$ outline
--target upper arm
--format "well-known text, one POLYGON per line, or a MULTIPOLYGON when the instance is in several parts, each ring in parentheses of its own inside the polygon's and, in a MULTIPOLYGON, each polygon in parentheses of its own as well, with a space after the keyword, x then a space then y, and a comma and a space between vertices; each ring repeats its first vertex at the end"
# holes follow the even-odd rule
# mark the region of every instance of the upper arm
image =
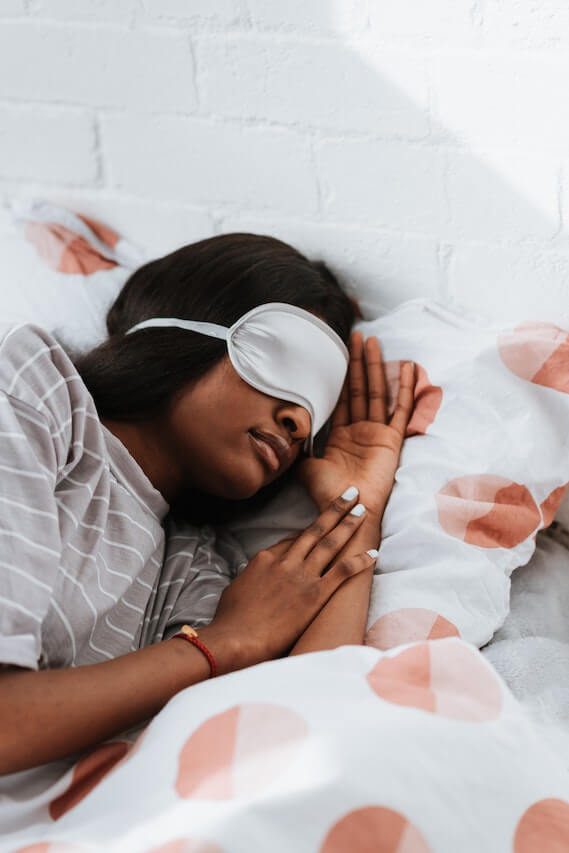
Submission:
POLYGON ((51 433, 43 417, 36 411, 0 393, 0 661, 26 667, 37 667, 41 645, 41 625, 48 608, 61 553, 61 542, 54 490, 57 474, 57 468, 51 433))
POLYGON ((61 555, 61 539, 55 491, 59 479, 73 455, 72 414, 74 403, 66 379, 74 374, 71 364, 57 343, 47 334, 28 326, 7 333, 0 343, 0 662, 37 669, 41 651, 41 626, 50 604, 61 555))

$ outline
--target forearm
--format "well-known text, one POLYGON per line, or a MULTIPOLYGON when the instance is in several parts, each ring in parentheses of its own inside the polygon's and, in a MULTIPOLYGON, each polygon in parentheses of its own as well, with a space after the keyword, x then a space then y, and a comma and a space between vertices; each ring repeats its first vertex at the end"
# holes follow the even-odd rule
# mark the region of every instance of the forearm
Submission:
MULTIPOLYGON (((0 775, 14 772, 57 759, 93 746, 154 716, 178 691, 209 677, 209 663, 199 649, 183 640, 175 639, 153 645, 107 662, 62 670, 29 671, 8 669, 0 673, 0 775)), ((213 625, 200 631, 200 637, 213 652, 223 672, 245 666, 232 642, 217 634, 213 625)))
MULTIPOLYGON (((304 632, 291 650, 291 655, 329 649, 348 644, 361 644, 363 641, 368 612, 373 569, 359 574, 343 583, 304 632)), ((361 553, 372 548, 378 548, 380 537, 380 521, 375 517, 369 516, 343 550, 337 559, 343 556, 361 553)))

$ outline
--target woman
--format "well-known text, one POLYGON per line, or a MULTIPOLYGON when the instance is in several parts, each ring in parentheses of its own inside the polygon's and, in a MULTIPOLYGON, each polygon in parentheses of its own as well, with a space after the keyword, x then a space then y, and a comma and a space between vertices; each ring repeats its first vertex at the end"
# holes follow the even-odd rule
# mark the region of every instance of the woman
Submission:
POLYGON ((229 234, 198 242, 140 268, 127 282, 107 315, 108 341, 72 362, 53 337, 30 325, 4 331, 0 344, 0 563, 0 663, 0 773, 11 773, 83 750, 152 717, 177 691, 208 678, 280 656, 362 642, 382 514, 390 492, 413 399, 413 366, 404 364, 395 414, 387 425, 384 379, 377 340, 363 342, 361 334, 351 336, 348 379, 346 350, 354 309, 328 270, 276 239, 246 234, 229 234), (195 521, 206 497, 225 505, 265 494, 294 465, 321 515, 300 535, 260 552, 223 592, 213 621, 196 635, 172 621, 153 633, 153 613, 164 587, 184 587, 184 577, 164 579, 164 522, 169 509, 195 521), (334 414, 323 457, 310 456, 315 433, 334 414))

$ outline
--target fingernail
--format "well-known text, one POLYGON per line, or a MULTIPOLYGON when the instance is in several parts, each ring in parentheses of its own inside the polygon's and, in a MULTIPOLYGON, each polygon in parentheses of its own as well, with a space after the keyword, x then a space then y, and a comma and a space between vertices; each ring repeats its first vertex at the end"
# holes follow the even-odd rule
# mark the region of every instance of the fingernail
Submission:
POLYGON ((377 558, 379 553, 378 551, 374 549, 371 549, 367 551, 367 553, 371 558, 375 559, 377 558))
POLYGON ((340 496, 345 500, 349 501, 354 499, 358 495, 359 491, 356 486, 351 486, 340 496))
POLYGON ((366 511, 366 509, 364 505, 360 503, 356 504, 351 510, 349 514, 351 514, 358 517, 362 516, 366 511))

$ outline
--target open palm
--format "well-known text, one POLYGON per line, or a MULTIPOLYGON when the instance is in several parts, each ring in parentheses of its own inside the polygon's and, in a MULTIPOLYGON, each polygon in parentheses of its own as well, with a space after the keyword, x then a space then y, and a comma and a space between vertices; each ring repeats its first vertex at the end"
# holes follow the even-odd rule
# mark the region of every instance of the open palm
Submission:
POLYGON ((364 342, 362 332, 354 332, 350 340, 350 360, 348 372, 341 396, 333 415, 332 424, 323 458, 310 457, 302 461, 298 468, 298 476, 317 505, 322 509, 344 486, 357 485, 361 500, 369 512, 381 519, 392 488, 406 429, 413 407, 415 374, 413 362, 404 362, 401 366, 399 392, 393 414, 388 423, 387 408, 387 391, 379 343, 374 336, 364 342))

